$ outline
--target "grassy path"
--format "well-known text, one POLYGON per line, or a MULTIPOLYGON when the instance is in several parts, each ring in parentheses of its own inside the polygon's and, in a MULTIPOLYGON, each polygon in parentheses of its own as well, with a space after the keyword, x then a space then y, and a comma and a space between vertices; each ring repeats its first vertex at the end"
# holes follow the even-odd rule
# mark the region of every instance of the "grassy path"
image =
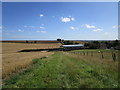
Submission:
POLYGON ((110 73, 105 70, 107 69, 103 69, 103 67, 98 66, 89 64, 89 62, 86 62, 82 60, 77 59, 79 58, 72 57, 60 52, 55 52, 55 54, 48 58, 44 59, 39 59, 39 61, 35 64, 34 64, 32 68, 28 69, 25 71, 16 75, 10 79, 5 81, 6 84, 2 87, 7 88, 113 88, 111 87, 115 88, 118 86, 117 83, 117 76, 114 76, 118 73, 114 74, 110 73))

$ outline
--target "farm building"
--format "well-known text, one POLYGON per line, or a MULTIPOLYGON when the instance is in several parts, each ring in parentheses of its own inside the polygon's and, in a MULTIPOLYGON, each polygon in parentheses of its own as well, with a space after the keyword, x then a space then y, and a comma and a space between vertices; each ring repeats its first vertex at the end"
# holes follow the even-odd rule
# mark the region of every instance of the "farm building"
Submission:
POLYGON ((73 45, 63 45, 59 47, 63 47, 64 50, 75 50, 84 48, 84 45, 82 44, 77 44, 73 45))

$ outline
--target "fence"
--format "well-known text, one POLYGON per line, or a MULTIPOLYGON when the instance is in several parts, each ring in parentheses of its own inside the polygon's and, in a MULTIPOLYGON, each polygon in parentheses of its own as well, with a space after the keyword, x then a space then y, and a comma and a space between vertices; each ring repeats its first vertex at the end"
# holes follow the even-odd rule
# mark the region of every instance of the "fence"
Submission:
POLYGON ((74 52, 76 51, 72 52, 74 51, 71 52, 67 51, 64 53, 69 53, 69 54, 78 56, 78 57, 91 59, 95 58, 93 59, 107 60, 113 60, 114 62, 118 60, 118 51, 112 51, 114 50, 110 51, 90 51, 92 52, 88 51, 90 52, 84 51, 76 52, 78 51, 74 52))

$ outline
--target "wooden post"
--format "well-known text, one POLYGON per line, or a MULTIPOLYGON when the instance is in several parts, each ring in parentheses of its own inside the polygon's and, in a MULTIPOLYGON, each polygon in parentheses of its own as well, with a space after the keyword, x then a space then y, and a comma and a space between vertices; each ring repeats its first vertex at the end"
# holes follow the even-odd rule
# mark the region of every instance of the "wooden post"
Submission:
POLYGON ((83 53, 85 57, 85 52, 83 52, 83 53))
POLYGON ((116 55, 112 50, 112 57, 113 61, 116 61, 116 55))
POLYGON ((104 56, 102 51, 101 50, 101 56, 103 60, 104 58, 104 56))

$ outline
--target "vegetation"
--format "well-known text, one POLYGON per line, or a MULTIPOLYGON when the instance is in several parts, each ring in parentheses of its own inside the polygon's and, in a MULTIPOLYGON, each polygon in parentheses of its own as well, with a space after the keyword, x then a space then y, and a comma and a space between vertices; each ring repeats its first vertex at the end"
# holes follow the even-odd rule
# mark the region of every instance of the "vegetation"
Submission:
POLYGON ((105 49, 111 49, 111 48, 119 50, 120 48, 120 41, 119 40, 116 40, 112 41, 92 41, 85 43, 85 47, 92 49, 102 49, 100 48, 105 49))
MULTIPOLYGON (((108 63, 106 64, 103 63, 107 61, 104 61, 101 63, 100 64, 101 60, 94 61, 87 59, 86 60, 78 57, 78 55, 72 55, 66 52, 55 52, 55 54, 48 58, 44 58, 32 60, 36 64, 33 64, 32 68, 26 70, 14 76, 13 76, 8 80, 4 81, 5 85, 3 85, 3 88, 117 88, 118 86, 118 73, 117 69, 113 69, 115 68, 111 66, 111 70, 108 66, 110 65, 108 63)), ((113 65, 115 65, 114 63, 113 61, 113 65)))
POLYGON ((66 41, 63 42, 64 45, 68 45, 79 44, 78 42, 66 40, 66 41))
POLYGON ((57 41, 64 45, 68 45, 79 44, 77 41, 66 40, 58 39, 57 40, 57 41))
POLYGON ((32 64, 32 59, 40 58, 46 56, 48 56, 54 53, 52 52, 18 52, 18 51, 26 49, 45 49, 52 48, 56 48, 60 47, 61 44, 57 43, 48 43, 50 44, 44 43, 37 44, 29 43, 2 43, 2 77, 3 79, 9 77, 9 76, 22 70, 32 64))
MULTIPOLYGON (((118 54, 117 50, 96 49, 87 49, 77 50, 66 52, 55 52, 55 53, 54 55, 50 56, 49 55, 53 54, 54 52, 32 52, 26 53, 27 52, 18 53, 17 51, 28 48, 32 49, 32 48, 36 49, 43 48, 58 47, 62 44, 29 44, 9 43, 3 43, 3 80, 3 88, 117 88, 118 86, 118 54), (115 58, 112 58, 116 56, 116 60, 112 60, 115 58), (6 79, 7 76, 11 77, 8 79, 9 78, 6 79), (36 58, 41 58, 39 59, 34 59, 36 58), (13 76, 12 72, 13 73, 15 74, 13 76), (48 56, 50 57, 46 58, 48 56)), ((94 44, 98 44, 96 41, 94 44)))

